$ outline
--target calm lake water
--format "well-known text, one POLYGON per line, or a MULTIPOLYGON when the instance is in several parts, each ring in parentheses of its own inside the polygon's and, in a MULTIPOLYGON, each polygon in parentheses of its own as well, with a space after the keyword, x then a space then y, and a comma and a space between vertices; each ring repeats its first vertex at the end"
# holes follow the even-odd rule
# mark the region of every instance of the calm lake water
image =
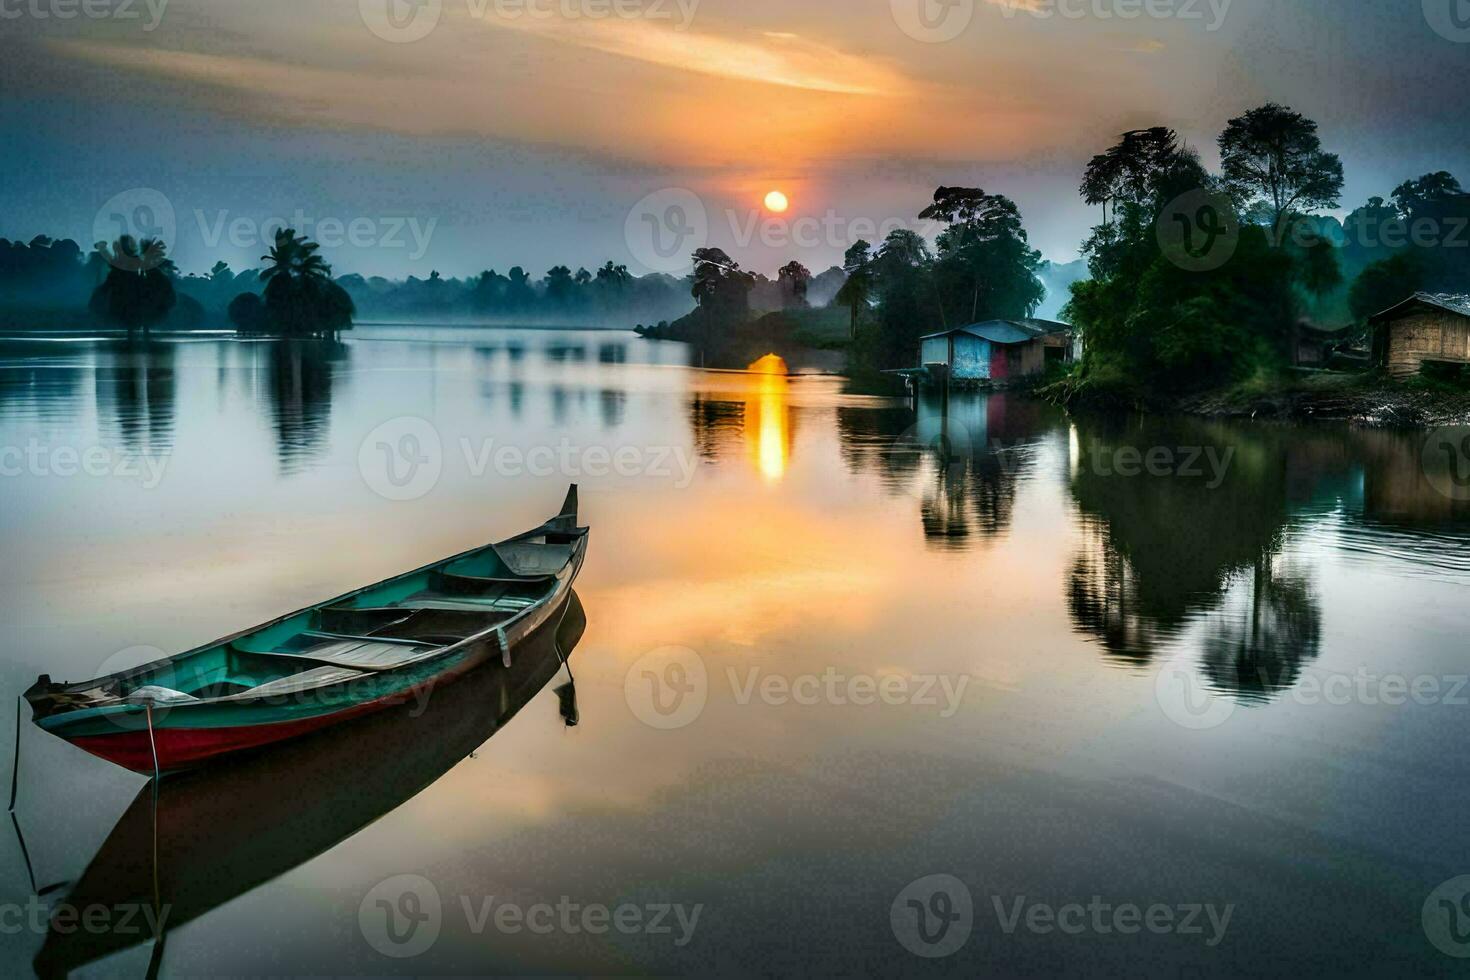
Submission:
MULTIPOLYGON (((0 602, 7 733, 18 694, 42 672, 75 681, 188 647, 541 522, 577 481, 592 548, 578 585, 586 626, 572 659, 580 725, 564 724, 556 662, 529 657, 513 676, 482 676, 420 717, 382 718, 201 781, 165 781, 156 819, 142 780, 23 725, 19 817, 35 876, 48 904, 144 899, 179 910, 160 958, 163 974, 769 973, 1137 974, 1464 972, 1470 911, 1453 879, 1470 873, 1465 811, 1470 798, 1470 504, 1416 433, 1186 421, 1087 422, 1013 395, 919 403, 844 394, 836 378, 697 370, 685 348, 610 332, 369 327, 332 346, 227 340, 11 341, 0 344, 0 602)), ((88 975, 143 975, 155 944, 9 927, 0 972, 26 973, 38 954, 88 975)), ((0 833, 1 907, 23 911, 32 890, 15 834, 0 833)))

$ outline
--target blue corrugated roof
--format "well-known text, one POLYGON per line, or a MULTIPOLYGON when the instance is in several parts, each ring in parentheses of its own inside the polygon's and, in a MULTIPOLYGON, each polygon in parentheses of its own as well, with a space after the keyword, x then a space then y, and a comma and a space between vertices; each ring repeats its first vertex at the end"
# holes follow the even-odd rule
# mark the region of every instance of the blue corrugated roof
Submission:
POLYGON ((1070 332, 1073 328, 1068 324, 1041 319, 1027 318, 985 321, 925 336, 921 340, 942 338, 957 334, 968 334, 997 344, 1011 344, 1027 342, 1044 336, 1061 332, 1070 332))

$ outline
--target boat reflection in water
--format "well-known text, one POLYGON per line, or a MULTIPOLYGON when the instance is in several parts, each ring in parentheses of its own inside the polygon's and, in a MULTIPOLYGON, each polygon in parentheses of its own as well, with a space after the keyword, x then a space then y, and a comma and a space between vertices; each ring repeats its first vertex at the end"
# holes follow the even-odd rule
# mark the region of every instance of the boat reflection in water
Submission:
MULTIPOLYGON (((424 704, 407 704, 309 736, 289 746, 243 759, 237 764, 176 775, 143 787, 57 910, 95 907, 149 909, 154 913, 139 930, 93 931, 66 927, 54 918, 34 965, 39 976, 59 976, 152 939, 155 944, 149 974, 156 973, 162 959, 165 935, 151 936, 150 927, 161 921, 165 934, 317 857, 417 795, 486 742, 556 677, 586 628, 585 612, 573 591, 563 612, 518 645, 511 668, 492 662, 439 689, 424 704), (371 776, 362 768, 364 745, 373 747, 371 776)), ((557 689, 557 702, 566 724, 576 724, 575 689, 570 681, 557 689)))

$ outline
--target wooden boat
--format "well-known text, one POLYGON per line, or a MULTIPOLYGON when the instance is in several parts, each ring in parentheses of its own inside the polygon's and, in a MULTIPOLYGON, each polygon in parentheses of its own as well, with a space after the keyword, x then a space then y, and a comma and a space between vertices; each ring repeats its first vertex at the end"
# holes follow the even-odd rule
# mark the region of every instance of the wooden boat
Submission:
POLYGON ((588 529, 577 527, 577 487, 572 487, 559 514, 534 530, 435 563, 167 659, 91 681, 60 685, 44 674, 25 695, 38 726, 99 757, 140 773, 168 772, 293 738, 409 699, 421 704, 434 688, 489 660, 511 665, 514 647, 563 607, 586 554, 588 529))
MULTIPOLYGON (((38 976, 62 976, 151 940, 156 960, 162 959, 165 933, 182 927, 316 858, 418 795, 495 736, 569 664, 587 623, 575 591, 567 595, 563 609, 516 647, 512 668, 477 670, 439 692, 421 712, 417 704, 405 704, 305 737, 288 754, 259 752, 232 765, 206 767, 143 786, 78 879, 51 901, 59 908, 147 909, 163 932, 154 936, 140 913, 136 931, 74 929, 64 918, 51 924, 33 966, 38 976), (364 773, 364 745, 373 746, 370 776, 364 773)), ((570 684, 557 692, 565 700, 570 684)))

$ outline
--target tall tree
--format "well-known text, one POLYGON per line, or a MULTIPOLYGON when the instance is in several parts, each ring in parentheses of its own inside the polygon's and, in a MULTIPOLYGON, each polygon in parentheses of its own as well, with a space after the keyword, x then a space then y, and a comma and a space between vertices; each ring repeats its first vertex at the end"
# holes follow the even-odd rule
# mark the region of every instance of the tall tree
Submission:
POLYGON ((626 265, 616 265, 610 260, 598 269, 595 278, 596 282, 605 288, 615 291, 623 289, 630 283, 632 278, 626 265))
POLYGON ((705 314, 707 324, 718 322, 733 324, 740 323, 749 312, 749 293, 755 282, 755 277, 741 269, 723 250, 716 247, 697 248, 692 256, 694 267, 692 277, 691 294, 705 314))
POLYGON ((1156 226, 1168 205, 1185 194, 1211 191, 1215 183, 1200 163, 1197 154, 1183 145, 1174 131, 1163 126, 1123 133, 1112 147, 1092 159, 1085 171, 1080 192, 1087 204, 1112 204, 1113 214, 1110 220, 1104 207, 1104 222, 1096 228, 1081 249, 1094 279, 1104 280, 1118 276, 1135 277, 1158 257, 1156 226))
POLYGON ((471 308, 477 313, 493 313, 498 311, 504 306, 509 280, 493 270, 484 270, 475 281, 470 297, 471 308))
POLYGON ((1393 192, 1392 197, 1401 217, 1408 220, 1442 202, 1463 196, 1464 192, 1457 178, 1444 170, 1401 183, 1393 192))
POLYGON ((570 305, 574 296, 576 284, 570 269, 564 265, 558 265, 549 270, 545 279, 545 292, 547 300, 556 305, 563 306, 570 305))
POLYGON ((1218 185, 1195 156, 1165 129, 1126 134, 1116 146, 1094 158, 1080 186, 1083 198, 1097 204, 1104 196, 1113 202, 1113 219, 1096 227, 1083 247, 1092 277, 1072 285, 1072 296, 1062 315, 1082 329, 1086 342, 1083 362, 1070 384, 1074 392, 1100 398, 1133 402, 1218 383, 1282 361, 1300 301, 1292 278, 1310 279, 1309 285, 1327 289, 1334 272, 1315 243, 1303 253, 1303 264, 1285 249, 1272 248, 1265 228, 1253 225, 1240 229, 1228 261, 1211 269, 1189 270, 1164 248, 1160 232, 1189 195, 1211 195, 1218 185))
POLYGON ((899 228, 892 231, 883 242, 875 256, 874 263, 881 275, 892 276, 902 271, 920 268, 932 262, 933 256, 928 244, 923 237, 913 230, 899 228))
POLYGON ((355 307, 349 295, 331 279, 331 268, 319 254, 319 245, 296 233, 294 229, 287 228, 277 231, 270 253, 262 257, 268 264, 260 278, 265 283, 264 296, 267 317, 273 329, 287 336, 327 334, 350 328, 355 307))
POLYGON ((520 266, 513 266, 508 273, 508 282, 505 293, 505 305, 508 310, 515 311, 526 310, 535 304, 537 298, 528 273, 520 266))
POLYGON ((164 320, 178 302, 173 282, 174 264, 167 257, 165 243, 156 239, 137 240, 124 234, 110 248, 99 242, 99 250, 110 265, 106 278, 93 292, 89 306, 94 315, 124 327, 130 332, 140 329, 146 330, 164 320))
POLYGON ((804 308, 808 306, 807 295, 812 276, 811 271, 795 259, 778 269, 778 282, 782 295, 784 304, 789 307, 804 308))
POLYGON ((925 239, 911 229, 897 229, 891 232, 879 248, 869 267, 878 301, 878 321, 872 360, 878 368, 912 367, 920 336, 929 331, 936 322, 947 325, 938 297, 933 272, 933 255, 925 239))
POLYGON ((978 188, 941 187, 935 191, 934 202, 920 213, 920 219, 944 221, 949 225, 937 238, 940 259, 938 273, 948 308, 966 311, 967 322, 977 321, 983 316, 1029 316, 1044 296, 1044 289, 1035 274, 1040 262, 1040 253, 1030 247, 1018 207, 1005 195, 989 194, 978 188))
POLYGON ((860 239, 846 250, 842 269, 847 277, 835 296, 836 303, 850 307, 850 339, 856 340, 860 308, 866 310, 870 302, 873 290, 872 247, 870 243, 860 239))
POLYGON ((1185 147, 1176 132, 1166 126, 1153 126, 1149 129, 1135 129, 1120 136, 1118 141, 1092 159, 1082 177, 1082 201, 1103 206, 1103 224, 1108 224, 1107 208, 1113 207, 1115 218, 1118 209, 1127 204, 1158 208, 1167 203, 1160 199, 1171 190, 1192 190, 1188 187, 1172 188, 1173 184, 1189 185, 1194 180, 1194 187, 1204 187, 1204 173, 1193 151, 1185 147), (1187 170, 1181 182, 1176 179, 1182 170, 1187 170))
POLYGON ((1338 156, 1323 150, 1316 122, 1284 106, 1270 103, 1229 121, 1219 140, 1225 186, 1243 211, 1264 211, 1278 244, 1286 229, 1287 219, 1294 214, 1337 207, 1343 184, 1343 167, 1338 156))
POLYGON ((1366 324, 1369 319, 1412 296, 1424 286, 1424 271, 1419 257, 1414 252, 1406 252, 1369 265, 1352 284, 1349 303, 1354 317, 1361 324, 1366 324))
POLYGON ((1401 217, 1405 234, 1402 244, 1416 254, 1425 289, 1458 293, 1470 289, 1470 194, 1465 194, 1457 178, 1441 170, 1401 184, 1393 193, 1393 199, 1401 217))
POLYGON ((1343 243, 1340 256, 1344 274, 1350 280, 1372 263, 1391 257, 1394 251, 1392 243, 1407 237, 1404 222, 1396 208, 1386 203, 1382 197, 1374 196, 1367 203, 1352 211, 1343 221, 1343 243))

